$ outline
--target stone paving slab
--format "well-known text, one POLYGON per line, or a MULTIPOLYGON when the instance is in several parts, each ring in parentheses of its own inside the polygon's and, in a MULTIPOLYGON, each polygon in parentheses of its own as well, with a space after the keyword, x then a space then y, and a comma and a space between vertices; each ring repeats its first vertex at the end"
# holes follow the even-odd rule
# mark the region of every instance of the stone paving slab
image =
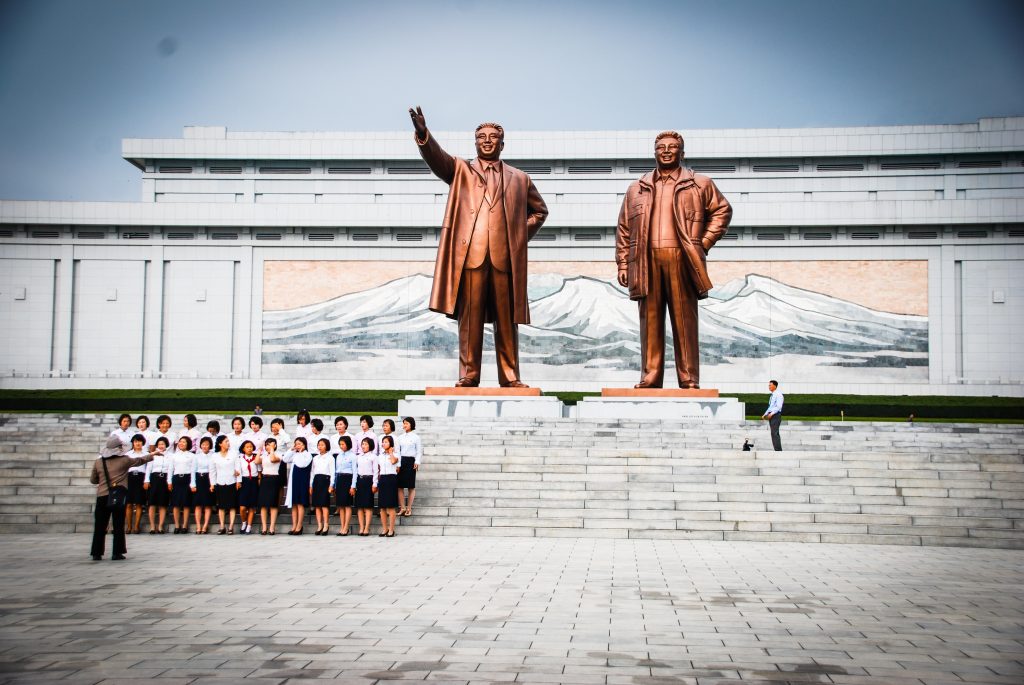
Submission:
POLYGON ((0 536, 0 683, 266 683, 426 681, 432 684, 537 683, 632 685, 831 683, 884 685, 1024 682, 1024 552, 1008 550, 642 539, 548 538, 482 538, 420 535, 383 538, 129 536, 129 561, 90 561, 87 535, 32 535, 0 536))

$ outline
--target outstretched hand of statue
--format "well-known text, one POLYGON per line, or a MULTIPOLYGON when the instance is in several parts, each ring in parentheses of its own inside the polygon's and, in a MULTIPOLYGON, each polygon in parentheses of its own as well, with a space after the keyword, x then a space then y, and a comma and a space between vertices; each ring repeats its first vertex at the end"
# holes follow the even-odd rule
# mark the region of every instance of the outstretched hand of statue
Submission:
POLYGON ((425 141, 427 134, 427 128, 421 107, 418 106, 414 109, 410 107, 409 112, 414 127, 417 139, 421 141, 425 141))

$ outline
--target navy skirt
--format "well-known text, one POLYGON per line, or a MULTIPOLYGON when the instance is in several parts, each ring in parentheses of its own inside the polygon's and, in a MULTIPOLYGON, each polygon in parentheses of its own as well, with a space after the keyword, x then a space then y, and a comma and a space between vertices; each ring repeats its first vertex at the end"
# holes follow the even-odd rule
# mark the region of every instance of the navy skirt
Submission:
POLYGON ((214 504, 214 496, 210 488, 210 479, 208 473, 196 473, 196 491, 193 495, 192 499, 194 507, 212 507, 214 504))
POLYGON ((378 486, 378 505, 380 509, 388 509, 397 508, 398 504, 398 475, 389 475, 380 475, 378 486))
POLYGON ((170 493, 168 487, 166 474, 151 474, 148 492, 148 502, 149 506, 162 507, 167 507, 170 499, 170 493))
POLYGON ((259 483, 258 506, 261 508, 276 508, 279 504, 280 482, 280 476, 276 475, 263 475, 259 483))
POLYGON ((351 473, 337 473, 336 496, 336 505, 339 509, 351 507, 354 502, 354 497, 350 494, 351 484, 351 473))
POLYGON ((240 507, 255 508, 258 504, 259 486, 257 477, 243 477, 241 480, 241 487, 238 492, 238 503, 240 507))
POLYGON ((234 483, 229 485, 217 485, 215 489, 217 508, 221 510, 229 510, 237 508, 237 488, 234 483))
POLYGON ((143 505, 147 502, 146 492, 143 487, 144 483, 144 473, 133 473, 129 472, 127 475, 127 486, 128 490, 127 501, 128 505, 143 505))
POLYGON ((191 501, 191 476, 187 474, 182 475, 176 475, 172 477, 172 488, 170 500, 170 506, 173 508, 188 508, 192 506, 191 501))
POLYGON ((310 483, 311 465, 303 468, 295 467, 291 470, 291 481, 289 484, 292 502, 293 507, 297 505, 309 506, 310 502, 310 496, 309 491, 310 483))
POLYGON ((372 476, 358 476, 357 481, 355 500, 355 506, 358 508, 365 508, 372 509, 374 505, 373 480, 372 476))
POLYGON ((323 474, 318 474, 313 478, 312 489, 311 506, 316 507, 330 507, 330 494, 329 492, 331 480, 330 476, 323 474))
POLYGON ((402 457, 399 464, 400 468, 398 475, 398 488, 415 489, 416 485, 416 480, 415 457, 402 457))

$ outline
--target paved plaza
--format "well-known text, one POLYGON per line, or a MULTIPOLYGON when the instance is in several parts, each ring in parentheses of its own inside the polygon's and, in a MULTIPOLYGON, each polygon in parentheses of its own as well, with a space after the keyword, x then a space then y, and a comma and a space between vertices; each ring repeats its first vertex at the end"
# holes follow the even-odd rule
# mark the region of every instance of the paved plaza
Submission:
POLYGON ((0 535, 0 682, 102 683, 304 682, 315 678, 355 683, 421 679, 436 683, 605 683, 609 685, 662 685, 746 683, 849 683, 920 684, 1024 682, 1024 552, 1005 550, 779 543, 403 536, 394 539, 268 536, 130 536, 127 562, 90 561, 88 535, 0 535))

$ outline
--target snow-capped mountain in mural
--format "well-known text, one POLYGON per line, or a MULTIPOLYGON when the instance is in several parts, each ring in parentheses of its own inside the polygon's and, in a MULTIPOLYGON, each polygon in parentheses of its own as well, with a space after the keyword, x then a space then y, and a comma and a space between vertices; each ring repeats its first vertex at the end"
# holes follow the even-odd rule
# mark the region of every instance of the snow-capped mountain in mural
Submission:
MULTIPOLYGON (((700 304, 701 358, 704 363, 729 363, 729 359, 759 358, 781 353, 830 357, 832 364, 866 367, 901 367, 927 365, 928 317, 880 312, 844 300, 790 286, 754 273, 725 283, 700 304)), ((457 347, 456 322, 426 309, 432 278, 420 274, 401 278, 378 287, 291 310, 265 312, 263 322, 263 363, 268 364, 331 363, 346 358, 346 351, 384 350, 405 352, 423 358, 453 358, 457 347)), ((639 364, 639 339, 637 306, 616 283, 584 276, 570 277, 546 273, 530 280, 531 324, 520 326, 520 347, 523 358, 539 364, 579 364, 631 369, 639 364)))

